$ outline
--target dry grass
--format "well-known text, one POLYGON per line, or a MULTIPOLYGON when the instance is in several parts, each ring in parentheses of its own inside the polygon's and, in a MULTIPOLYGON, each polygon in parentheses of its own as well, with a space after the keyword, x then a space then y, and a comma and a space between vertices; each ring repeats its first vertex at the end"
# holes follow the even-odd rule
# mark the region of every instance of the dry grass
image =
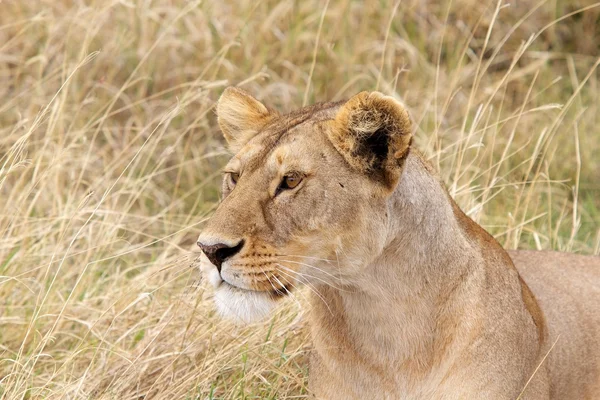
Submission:
POLYGON ((448 6, 425 0, 363 2, 349 1, 312 1, 239 1, 213 2, 161 0, 82 1, 70 0, 0 1, 0 289, 0 396, 4 399, 63 398, 176 399, 191 398, 306 398, 308 338, 300 307, 290 304, 267 324, 239 329, 217 318, 193 262, 198 253, 193 242, 218 198, 219 168, 227 158, 213 115, 212 105, 227 84, 240 84, 280 110, 289 110, 310 102, 344 98, 362 89, 376 89, 398 96, 409 106, 417 128, 417 145, 431 157, 463 208, 507 246, 600 253, 600 188, 599 7, 583 0, 516 0, 512 5, 474 0, 455 0, 448 6))

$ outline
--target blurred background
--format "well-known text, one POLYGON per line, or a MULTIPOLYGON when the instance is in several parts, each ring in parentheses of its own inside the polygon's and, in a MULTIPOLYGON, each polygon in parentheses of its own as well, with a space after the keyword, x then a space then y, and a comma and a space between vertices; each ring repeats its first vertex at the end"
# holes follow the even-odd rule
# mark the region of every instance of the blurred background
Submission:
POLYGON ((416 126, 416 144, 437 168, 461 207, 508 248, 554 249, 589 254, 600 254, 600 18, 600 4, 582 0, 515 0, 511 2, 478 0, 320 1, 30 0, 0 0, 0 345, 0 399, 80 398, 131 399, 246 399, 307 398, 309 339, 303 316, 309 310, 301 291, 267 323, 238 328, 214 315, 210 293, 194 264, 199 252, 194 241, 219 198, 220 168, 229 158, 217 126, 213 106, 226 85, 239 85, 282 113, 314 102, 344 99, 362 90, 379 90, 406 103, 416 126))

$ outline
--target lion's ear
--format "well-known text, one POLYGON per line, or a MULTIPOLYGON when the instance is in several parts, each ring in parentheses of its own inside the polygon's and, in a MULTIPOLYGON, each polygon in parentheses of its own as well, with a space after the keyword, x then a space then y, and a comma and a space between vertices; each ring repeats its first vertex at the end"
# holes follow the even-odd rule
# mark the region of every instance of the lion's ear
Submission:
POLYGON ((218 101, 216 109, 219 125, 223 134, 229 145, 230 150, 234 153, 236 153, 277 114, 268 108, 255 98, 243 90, 235 87, 227 87, 218 101))
POLYGON ((393 190, 398 183, 404 158, 407 154, 410 146, 412 135, 411 121, 408 113, 402 105, 395 99, 377 92, 361 92, 348 100, 339 110, 333 122, 333 126, 328 131, 329 139, 350 165, 369 175, 384 184, 389 190, 393 190))

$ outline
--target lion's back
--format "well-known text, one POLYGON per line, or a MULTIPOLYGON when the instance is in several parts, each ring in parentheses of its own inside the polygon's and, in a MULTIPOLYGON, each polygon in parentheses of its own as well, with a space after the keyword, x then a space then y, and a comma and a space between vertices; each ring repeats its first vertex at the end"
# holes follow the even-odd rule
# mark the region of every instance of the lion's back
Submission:
POLYGON ((548 251, 509 251, 510 256, 519 272, 539 303, 546 319, 550 344, 556 343, 546 361, 550 373, 552 385, 552 398, 574 398, 585 399, 600 398, 600 257, 548 251))

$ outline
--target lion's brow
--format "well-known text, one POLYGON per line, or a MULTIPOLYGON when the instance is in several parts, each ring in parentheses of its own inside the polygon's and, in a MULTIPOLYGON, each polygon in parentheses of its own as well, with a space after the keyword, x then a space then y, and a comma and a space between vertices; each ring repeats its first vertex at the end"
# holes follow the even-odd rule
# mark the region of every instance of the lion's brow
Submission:
POLYGON ((270 128, 275 128, 276 130, 267 136, 273 140, 265 142, 265 146, 268 150, 267 155, 274 150, 287 135, 290 134, 292 129, 310 120, 317 122, 326 119, 331 119, 319 116, 319 113, 338 106, 344 103, 344 101, 338 102, 327 102, 319 103, 293 111, 281 117, 284 119, 282 126, 276 126, 283 121, 280 120, 273 122, 273 125, 267 126, 266 131, 270 128))
MULTIPOLYGON (((315 111, 312 107, 307 107, 283 116, 265 127, 263 132, 257 134, 257 139, 260 138, 261 142, 262 151, 258 154, 248 161, 246 168, 254 170, 263 164, 264 160, 270 155, 289 134, 293 133, 292 129, 308 121, 319 121, 323 119, 319 118, 313 119, 316 113, 324 108, 315 111)), ((332 106, 336 103, 324 103, 332 106)))

